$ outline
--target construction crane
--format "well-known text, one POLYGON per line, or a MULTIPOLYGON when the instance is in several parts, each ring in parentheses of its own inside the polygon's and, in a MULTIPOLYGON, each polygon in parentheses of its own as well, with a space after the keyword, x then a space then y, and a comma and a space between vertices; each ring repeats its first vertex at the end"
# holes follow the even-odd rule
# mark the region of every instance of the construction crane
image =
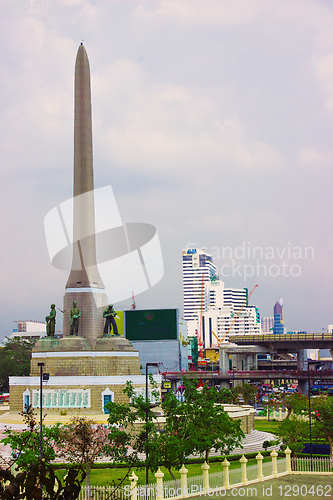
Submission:
POLYGON ((259 285, 255 285, 252 289, 248 296, 242 305, 240 309, 234 318, 226 333, 225 334, 222 339, 219 340, 217 336, 212 332, 218 342, 218 346, 225 340, 229 333, 232 328, 241 314, 243 310, 246 306, 247 305, 250 298, 254 291, 259 285))
POLYGON ((203 359, 203 349, 202 328, 203 311, 204 293, 204 273, 202 274, 201 291, 201 295, 200 312, 198 334, 198 341, 199 357, 203 359))
POLYGON ((213 331, 211 332, 214 337, 216 338, 218 346, 220 342, 218 337, 213 331))

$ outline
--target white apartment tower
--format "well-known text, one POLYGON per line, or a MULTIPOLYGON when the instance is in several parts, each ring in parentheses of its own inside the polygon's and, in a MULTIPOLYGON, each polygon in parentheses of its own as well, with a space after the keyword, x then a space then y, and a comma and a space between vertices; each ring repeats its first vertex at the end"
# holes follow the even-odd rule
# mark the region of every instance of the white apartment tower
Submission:
POLYGON ((207 297, 205 289, 211 278, 212 277, 216 276, 216 266, 212 263, 212 256, 201 250, 195 248, 193 249, 182 249, 183 278, 184 313, 185 321, 197 320, 198 316, 198 311, 207 311, 207 297))
POLYGON ((184 312, 184 318, 187 322, 188 336, 197 335, 200 342, 204 347, 210 347, 220 342, 227 342, 230 335, 260 334, 260 325, 259 312, 256 307, 248 305, 248 292, 247 288, 239 289, 225 288, 223 281, 219 280, 216 274, 216 267, 212 261, 212 257, 199 249, 182 250, 183 268, 184 312))

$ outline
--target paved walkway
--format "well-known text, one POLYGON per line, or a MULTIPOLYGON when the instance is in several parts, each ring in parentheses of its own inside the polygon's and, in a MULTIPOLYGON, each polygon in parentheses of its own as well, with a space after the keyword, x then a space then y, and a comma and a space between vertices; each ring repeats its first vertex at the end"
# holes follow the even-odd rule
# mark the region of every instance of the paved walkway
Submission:
MULTIPOLYGON (((271 433, 254 430, 249 434, 248 433, 242 441, 243 448, 235 448, 232 452, 232 454, 245 453, 258 452, 263 450, 263 442, 266 441, 276 440, 278 438, 271 433)), ((269 447, 268 450, 272 450, 278 448, 278 444, 277 446, 269 447)))
MULTIPOLYGON (((233 449, 232 454, 258 452, 263 450, 263 442, 266 441, 276 440, 276 436, 270 433, 254 430, 251 433, 246 435, 242 442, 243 448, 240 447, 233 449)), ((22 417, 18 415, 7 413, 0 415, 0 441, 4 435, 3 433, 6 428, 21 429, 25 428, 24 422, 22 417)), ((53 425, 59 422, 64 424, 70 421, 72 415, 67 415, 63 416, 59 415, 50 416, 46 415, 44 422, 45 425, 53 425)), ((0 455, 5 458, 10 457, 11 449, 0 442, 0 455)), ((108 415, 102 414, 98 415, 92 415, 91 418, 95 420, 99 424, 107 424, 107 419, 108 415)), ((268 450, 272 450, 279 447, 278 446, 268 447, 268 450)), ((212 452, 211 455, 220 455, 220 453, 212 452)))
MULTIPOLYGON (((0 415, 0 427, 5 425, 8 427, 12 427, 19 426, 16 428, 24 428, 24 421, 23 417, 17 414, 11 414, 9 411, 0 415)), ((59 423, 64 424, 69 423, 70 419, 74 416, 88 416, 83 413, 82 414, 78 413, 75 415, 71 414, 65 415, 55 414, 47 415, 47 408, 45 411, 45 417, 43 421, 44 425, 54 425, 59 422, 59 423)), ((107 424, 108 414, 89 414, 88 417, 94 420, 99 424, 107 424)), ((39 410, 38 408, 37 420, 39 421, 39 410)))

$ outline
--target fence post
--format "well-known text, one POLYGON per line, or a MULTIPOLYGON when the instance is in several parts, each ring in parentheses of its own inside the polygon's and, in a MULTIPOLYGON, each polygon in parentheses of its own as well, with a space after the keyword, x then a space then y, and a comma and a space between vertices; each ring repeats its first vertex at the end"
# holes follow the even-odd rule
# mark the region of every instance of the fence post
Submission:
POLYGON ((278 452, 277 454, 276 450, 273 450, 270 455, 272 458, 272 474, 274 478, 276 478, 278 473, 277 470, 277 460, 278 452))
POLYGON ((260 481, 263 481, 264 477, 263 474, 263 470, 262 465, 263 457, 260 452, 259 452, 256 457, 255 457, 257 461, 258 471, 257 479, 260 481))
POLYGON ((183 464, 181 469, 179 471, 181 475, 181 483, 182 497, 184 498, 188 496, 187 491, 187 475, 188 471, 183 464))
POLYGON ((282 421, 282 407, 280 407, 278 408, 279 412, 279 415, 278 420, 281 421, 282 421))
POLYGON ((230 464, 227 460, 226 457, 222 463, 223 468, 224 472, 224 488, 226 489, 230 486, 229 479, 229 468, 230 464))
POLYGON ((164 500, 163 481, 164 474, 159 467, 156 473, 155 472, 156 482, 156 500, 164 500))
POLYGON ((287 445, 287 448, 285 449, 286 461, 286 472, 290 473, 292 469, 291 468, 291 451, 287 445))
POLYGON ((209 475, 208 470, 209 472, 210 466, 206 463, 208 462, 204 462, 201 467, 201 468, 203 472, 203 486, 206 493, 207 494, 209 490, 209 475))
POLYGON ((247 485, 248 483, 248 481, 246 475, 246 465, 247 461, 248 461, 244 455, 243 455, 239 461, 241 464, 242 483, 242 485, 247 485))
POLYGON ((137 500, 137 484, 138 478, 133 471, 129 478, 131 485, 131 500, 137 500))

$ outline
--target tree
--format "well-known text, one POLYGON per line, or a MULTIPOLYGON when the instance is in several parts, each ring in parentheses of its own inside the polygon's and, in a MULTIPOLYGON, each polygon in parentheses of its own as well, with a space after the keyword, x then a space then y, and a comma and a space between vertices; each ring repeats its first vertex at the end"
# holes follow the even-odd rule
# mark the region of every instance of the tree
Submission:
POLYGON ((245 384, 240 385, 235 388, 236 393, 237 393, 244 399, 244 403, 253 405, 255 403, 256 399, 257 391, 257 387, 248 383, 243 383, 245 384))
POLYGON ((11 445, 12 449, 16 451, 15 456, 6 462, 2 457, 0 473, 0 498, 6 500, 15 500, 19 498, 55 500, 74 500, 79 496, 82 484, 85 478, 85 473, 81 466, 69 466, 63 478, 59 478, 55 472, 54 465, 50 463, 55 457, 55 449, 59 441, 59 425, 51 428, 43 426, 43 459, 40 458, 39 439, 40 435, 35 416, 30 406, 27 411, 22 413, 28 430, 16 431, 9 429, 5 431, 6 436, 1 442, 11 445), (11 473, 11 466, 18 466, 20 470, 16 476, 11 473))
POLYGON ((63 426, 60 430, 60 435, 61 445, 58 444, 57 455, 75 463, 82 467, 86 475, 86 485, 90 487, 90 473, 92 466, 98 457, 108 455, 108 431, 103 425, 97 425, 96 421, 83 416, 76 416, 71 418, 70 423, 63 426))
POLYGON ((221 387, 217 394, 217 401, 218 403, 227 404, 234 404, 238 403, 238 400, 239 396, 236 390, 236 388, 229 388, 221 387))
POLYGON ((169 393, 162 406, 166 418, 165 431, 162 435, 162 439, 170 439, 175 436, 180 440, 181 446, 177 453, 179 457, 187 456, 194 452, 204 453, 206 462, 208 463, 210 450, 214 448, 222 453, 228 453, 237 446, 241 445, 241 440, 244 436, 241 426, 241 421, 230 418, 222 405, 217 403, 218 399, 218 393, 215 388, 205 385, 198 390, 197 387, 197 380, 192 381, 184 379, 184 402, 179 402, 172 393, 169 393))
POLYGON ((308 397, 299 393, 296 392, 290 395, 284 395, 282 398, 281 403, 287 410, 287 414, 286 418, 288 419, 293 414, 299 415, 303 411, 307 409, 308 407, 308 397))
MULTIPOLYGON (((132 382, 128 381, 123 392, 128 398, 129 402, 123 404, 112 402, 108 403, 107 408, 109 412, 108 420, 109 426, 109 438, 110 444, 108 450, 114 461, 127 463, 129 468, 126 478, 132 467, 140 465, 139 454, 146 452, 146 446, 148 449, 148 458, 146 458, 146 465, 155 472, 158 468, 160 455, 157 452, 156 446, 159 436, 159 427, 156 414, 152 409, 150 399, 146 398, 142 395, 136 395, 132 382)), ((152 389, 151 394, 155 400, 159 400, 160 394, 156 384, 153 379, 152 375, 149 375, 150 384, 152 389)))
POLYGON ((10 469, 0 469, 0 498, 4 500, 30 499, 39 500, 73 500, 77 499, 80 493, 82 484, 85 478, 85 474, 79 467, 71 466, 63 478, 59 478, 51 464, 47 464, 42 460, 41 462, 32 464, 29 469, 19 473, 15 476, 11 473, 10 469))
POLYGON ((274 410, 275 410, 275 408, 279 406, 279 404, 274 394, 269 394, 266 402, 263 402, 263 408, 267 410, 268 412, 268 417, 269 419, 270 412, 274 410))
POLYGON ((31 353, 36 340, 29 339, 25 339, 18 337, 11 339, 6 337, 4 346, 0 350, 0 389, 6 392, 9 392, 9 376, 28 376, 30 372, 30 365, 31 353))
POLYGON ((119 455, 115 459, 137 465, 139 453, 145 452, 148 445, 148 458, 145 463, 152 471, 156 471, 160 465, 166 466, 173 478, 172 468, 180 469, 186 457, 195 452, 204 453, 208 462, 211 447, 226 453, 242 443, 240 439, 244 437, 240 420, 231 419, 224 410, 222 405, 217 403, 218 393, 215 388, 204 387, 197 391, 197 380, 191 381, 184 379, 184 401, 180 402, 172 392, 168 392, 161 406, 166 420, 162 430, 159 426, 156 413, 151 409, 149 400, 142 396, 136 396, 132 385, 129 381, 124 391, 130 399, 129 404, 109 403, 107 406, 110 412, 108 420, 110 427, 109 437, 112 443, 117 443, 119 455), (137 430, 141 422, 141 430, 137 430))
POLYGON ((330 460, 333 465, 333 398, 328 396, 319 396, 312 399, 312 408, 314 411, 314 426, 316 432, 327 440, 330 446, 330 460))
MULTIPOLYGON (((36 416, 30 406, 26 412, 21 412, 27 429, 21 430, 15 430, 8 427, 4 432, 5 437, 0 442, 10 446, 16 456, 14 462, 19 468, 26 471, 34 464, 39 463, 40 459, 40 427, 37 423, 36 416)), ((44 462, 48 463, 55 459, 56 456, 55 449, 60 441, 60 424, 53 426, 42 426, 43 434, 42 446, 44 462)), ((12 465, 10 460, 6 465, 12 465)))
POLYGON ((282 438, 284 444, 288 445, 292 452, 292 457, 296 456, 300 452, 304 449, 304 444, 309 437, 309 423, 307 418, 308 400, 306 396, 299 393, 293 393, 295 394, 283 396, 281 403, 288 411, 287 416, 280 425, 277 431, 278 436, 282 438))
POLYGON ((304 445, 309 435, 309 425, 302 415, 293 414, 288 418, 284 419, 282 423, 279 426, 276 432, 279 437, 283 440, 283 443, 289 447, 292 453, 291 456, 294 457, 300 452, 304 449, 304 445))

